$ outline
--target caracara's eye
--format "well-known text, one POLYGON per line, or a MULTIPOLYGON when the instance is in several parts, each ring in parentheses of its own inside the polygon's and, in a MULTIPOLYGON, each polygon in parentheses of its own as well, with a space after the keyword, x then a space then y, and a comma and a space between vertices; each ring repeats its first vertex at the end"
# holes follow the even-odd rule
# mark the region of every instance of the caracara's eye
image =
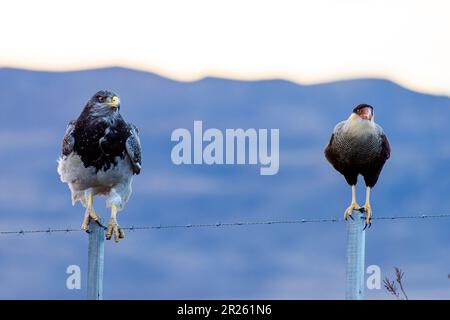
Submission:
POLYGON ((100 96, 96 99, 100 102, 103 102, 105 98, 102 96, 100 96))

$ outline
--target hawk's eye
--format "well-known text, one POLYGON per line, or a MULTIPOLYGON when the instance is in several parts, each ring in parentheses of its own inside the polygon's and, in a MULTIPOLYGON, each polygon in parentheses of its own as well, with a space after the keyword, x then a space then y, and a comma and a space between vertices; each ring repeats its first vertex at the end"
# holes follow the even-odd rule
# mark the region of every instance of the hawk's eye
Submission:
POLYGON ((102 96, 100 96, 96 99, 100 102, 104 102, 105 98, 102 96))

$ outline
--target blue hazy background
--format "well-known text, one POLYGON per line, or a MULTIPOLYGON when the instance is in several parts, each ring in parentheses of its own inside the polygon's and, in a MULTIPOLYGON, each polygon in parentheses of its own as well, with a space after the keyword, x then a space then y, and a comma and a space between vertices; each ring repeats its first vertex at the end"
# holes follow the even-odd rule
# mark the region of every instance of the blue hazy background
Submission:
MULTIPOLYGON (((120 68, 111 68, 61 73, 39 72, 2 68, 0 74, 0 230, 80 227, 84 210, 79 203, 72 208, 68 187, 60 181, 55 169, 67 122, 78 116, 87 100, 98 90, 108 88, 121 95, 123 117, 139 126, 143 149, 143 172, 134 179, 132 198, 118 217, 121 226, 223 222, 258 220, 317 218, 341 218, 350 201, 350 189, 343 178, 324 160, 323 149, 335 124, 347 117, 355 105, 365 102, 375 106, 375 120, 385 129, 392 146, 392 154, 371 197, 375 216, 449 213, 450 157, 450 125, 450 99, 411 91, 387 80, 377 79, 360 79, 305 86, 281 80, 243 81, 209 78, 191 82, 178 82, 150 73, 120 68), (258 166, 174 166, 170 160, 171 132, 177 128, 193 129, 193 120, 203 120, 203 128, 280 128, 280 172, 273 176, 260 176, 258 166)), ((344 223, 319 223, 314 224, 255 226, 197 229, 171 229, 128 232, 125 241, 106 243, 104 293, 105 299, 279 299, 344 299, 346 233, 344 223)), ((83 299, 86 294, 87 235, 81 231, 66 234, 0 235, 0 299, 83 299), (82 290, 66 290, 66 268, 73 264, 80 265, 82 273, 82 290)), ((379 264, 383 276, 393 276, 393 266, 400 266, 405 272, 405 287, 411 299, 450 299, 449 219, 430 220, 375 221, 366 236, 366 265, 379 264)), ((365 290, 368 299, 391 298, 383 288, 379 290, 365 290)), ((95 203, 97 211, 105 217, 110 216, 100 197, 95 203)), ((361 178, 357 191, 360 205, 364 199, 364 188, 361 178)))

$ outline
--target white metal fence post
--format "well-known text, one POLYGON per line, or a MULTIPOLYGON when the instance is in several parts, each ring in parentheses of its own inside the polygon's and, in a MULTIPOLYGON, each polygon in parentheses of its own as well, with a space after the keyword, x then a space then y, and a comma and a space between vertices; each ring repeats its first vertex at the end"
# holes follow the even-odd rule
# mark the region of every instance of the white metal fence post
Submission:
POLYGON ((365 239, 364 220, 364 213, 354 210, 352 216, 354 219, 349 218, 347 222, 347 254, 346 277, 346 292, 345 296, 347 300, 360 300, 364 298, 365 272, 365 239))
POLYGON ((104 258, 104 240, 105 242, 104 228, 96 222, 91 219, 89 223, 89 237, 88 260, 87 295, 87 299, 92 300, 102 300, 103 296, 103 280, 104 258))

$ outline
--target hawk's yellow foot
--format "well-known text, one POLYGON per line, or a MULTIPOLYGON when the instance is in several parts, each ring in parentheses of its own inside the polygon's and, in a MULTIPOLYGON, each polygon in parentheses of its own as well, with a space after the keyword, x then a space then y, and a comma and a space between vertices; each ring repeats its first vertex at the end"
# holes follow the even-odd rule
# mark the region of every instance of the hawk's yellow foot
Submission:
POLYGON ((95 211, 93 207, 93 198, 91 193, 88 197, 87 201, 87 205, 81 229, 87 232, 89 231, 89 220, 91 219, 98 223, 99 222, 99 218, 95 211))
POLYGON ((111 218, 107 226, 106 233, 106 239, 109 241, 114 233, 114 239, 116 243, 120 241, 118 240, 121 239, 125 237, 125 235, 124 231, 117 223, 117 221, 111 218))
POLYGON ((93 208, 91 209, 86 209, 86 210, 81 228, 85 231, 89 232, 89 223, 90 219, 91 219, 98 223, 99 222, 99 218, 97 214, 95 212, 93 208))
POLYGON ((109 240, 111 239, 112 235, 114 235, 114 239, 116 243, 120 241, 118 240, 125 237, 125 234, 123 229, 118 225, 116 217, 117 213, 117 209, 115 205, 111 205, 111 217, 106 230, 106 239, 109 240))

